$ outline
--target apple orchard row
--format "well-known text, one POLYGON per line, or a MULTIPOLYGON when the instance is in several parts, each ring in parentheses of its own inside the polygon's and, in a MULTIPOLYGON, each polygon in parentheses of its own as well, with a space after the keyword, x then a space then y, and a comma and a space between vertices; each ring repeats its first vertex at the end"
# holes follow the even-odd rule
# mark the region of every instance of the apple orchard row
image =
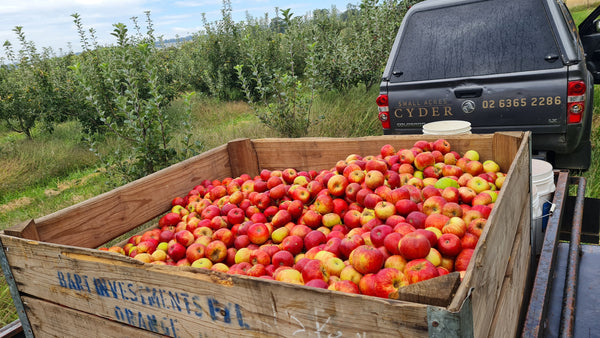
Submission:
POLYGON ((131 237, 123 247, 116 246, 100 249, 120 253, 146 263, 195 267, 353 293, 358 293, 387 298, 401 287, 456 271, 465 271, 506 176, 493 160, 480 161, 478 151, 470 150, 462 154, 452 151, 448 141, 440 139, 433 142, 417 141, 411 149, 397 149, 388 144, 381 147, 380 154, 365 156, 352 154, 337 162, 333 168, 321 171, 263 170, 255 177, 245 174, 238 177, 204 181, 192 189, 186 196, 173 198, 171 211, 161 217, 156 228, 131 237))

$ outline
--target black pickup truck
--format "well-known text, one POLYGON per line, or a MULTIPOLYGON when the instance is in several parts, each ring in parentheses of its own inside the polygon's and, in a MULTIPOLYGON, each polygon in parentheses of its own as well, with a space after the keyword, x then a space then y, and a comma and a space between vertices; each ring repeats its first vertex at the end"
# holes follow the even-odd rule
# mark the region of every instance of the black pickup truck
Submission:
POLYGON ((406 14, 397 35, 384 71, 378 99, 379 117, 385 134, 420 134, 425 123, 443 120, 461 120, 470 121, 473 133, 486 133, 498 131, 532 130, 534 154, 552 162, 556 168, 588 169, 591 158, 590 132, 592 122, 594 82, 600 83, 600 36, 597 18, 600 13, 598 8, 577 28, 568 9, 562 0, 426 0, 411 7, 406 14))

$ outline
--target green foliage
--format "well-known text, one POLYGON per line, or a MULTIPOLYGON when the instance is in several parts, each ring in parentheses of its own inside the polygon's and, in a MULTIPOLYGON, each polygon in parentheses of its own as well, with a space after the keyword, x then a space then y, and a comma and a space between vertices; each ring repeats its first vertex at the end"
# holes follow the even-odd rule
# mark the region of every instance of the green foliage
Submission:
MULTIPOLYGON (((150 174, 179 160, 178 154, 181 150, 170 143, 173 131, 180 126, 180 121, 170 119, 166 109, 177 93, 166 70, 168 66, 164 58, 158 54, 149 13, 147 13, 147 36, 142 35, 135 19, 134 24, 137 35, 130 35, 127 26, 122 23, 115 24, 112 34, 117 40, 117 47, 101 48, 87 51, 80 61, 71 67, 91 105, 95 108, 97 116, 108 132, 125 141, 127 145, 127 152, 118 151, 113 162, 106 163, 122 175, 124 182, 150 174)), ((86 36, 82 31, 79 16, 73 15, 81 33, 83 49, 88 46, 86 36)), ((190 148, 186 147, 182 150, 187 154, 190 148)))

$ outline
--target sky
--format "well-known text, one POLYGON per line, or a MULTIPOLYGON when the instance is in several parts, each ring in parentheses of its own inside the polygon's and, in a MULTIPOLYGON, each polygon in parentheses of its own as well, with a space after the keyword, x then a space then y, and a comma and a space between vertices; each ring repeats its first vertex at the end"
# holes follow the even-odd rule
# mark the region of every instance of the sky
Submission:
MULTIPOLYGON (((85 30, 94 29, 100 45, 114 44, 116 40, 111 34, 114 23, 124 23, 132 32, 133 26, 132 17, 137 17, 139 25, 145 34, 146 20, 145 10, 150 12, 156 38, 161 36, 165 39, 188 36, 201 30, 203 26, 201 16, 203 12, 209 22, 221 20, 222 0, 50 0, 2 0, 0 7, 0 58, 5 56, 4 42, 9 41, 16 52, 21 48, 14 30, 15 26, 21 26, 27 40, 33 42, 39 52, 45 47, 51 47, 57 56, 72 51, 81 51, 79 36, 71 15, 75 13, 79 14, 85 30)), ((341 11, 345 10, 348 4, 358 5, 361 1, 351 0, 231 0, 232 16, 235 21, 243 21, 247 13, 256 18, 264 16, 266 12, 272 19, 275 15, 275 8, 285 9, 289 8, 295 16, 304 15, 315 9, 330 9, 334 7, 341 11)))

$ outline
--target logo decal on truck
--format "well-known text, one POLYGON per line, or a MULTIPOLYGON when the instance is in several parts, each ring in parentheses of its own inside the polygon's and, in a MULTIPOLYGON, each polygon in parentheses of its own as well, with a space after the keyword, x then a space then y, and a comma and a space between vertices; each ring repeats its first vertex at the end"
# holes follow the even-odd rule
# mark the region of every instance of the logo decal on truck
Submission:
POLYGON ((469 114, 473 112, 475 109, 475 103, 471 100, 464 100, 461 106, 462 110, 465 114, 469 114))

